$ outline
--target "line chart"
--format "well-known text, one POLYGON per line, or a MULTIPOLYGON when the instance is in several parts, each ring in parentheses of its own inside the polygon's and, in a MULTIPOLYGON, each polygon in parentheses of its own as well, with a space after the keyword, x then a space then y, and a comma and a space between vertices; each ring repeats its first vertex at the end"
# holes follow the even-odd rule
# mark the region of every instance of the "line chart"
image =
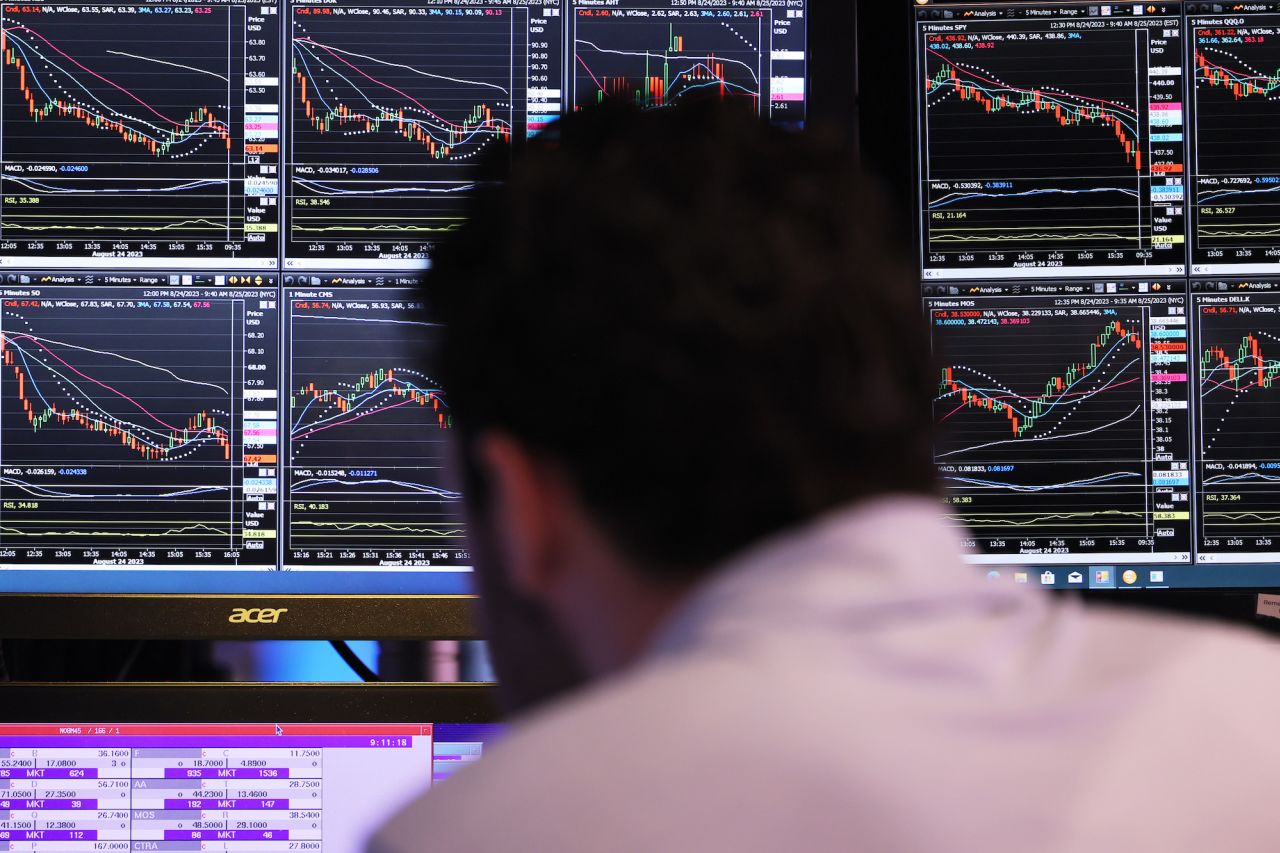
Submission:
POLYGON ((620 0, 603 9, 599 3, 584 8, 571 1, 569 11, 569 108, 579 110, 607 99, 627 99, 643 109, 660 109, 695 97, 743 102, 776 124, 799 127, 805 120, 807 67, 805 13, 795 2, 785 10, 765 4, 737 4, 730 10, 722 4, 689 2, 682 0, 620 0))
POLYGON ((0 39, 1 162, 0 240, 9 242, 5 254, 46 256, 55 244, 60 253, 85 257, 208 257, 210 261, 241 256, 260 258, 262 266, 275 257, 273 207, 248 198, 251 193, 274 195, 274 189, 248 169, 248 155, 273 162, 277 145, 245 142, 249 126, 257 139, 274 138, 274 125, 246 114, 246 78, 271 64, 265 38, 245 42, 250 16, 245 6, 222 1, 205 6, 54 6, 6 7, 0 39))
MULTIPOLYGON (((1109 320, 1092 335, 1084 335, 1084 319, 1077 324, 1035 322, 1031 317, 1005 317, 1007 322, 965 334, 966 349, 974 350, 969 360, 943 369, 936 402, 939 425, 950 428, 951 441, 939 449, 939 458, 962 456, 977 450, 1016 458, 1022 454, 1018 440, 1027 437, 1051 438, 1059 446, 1057 453, 1080 452, 1099 453, 1099 444, 1106 441, 1107 451, 1132 458, 1132 448, 1141 444, 1143 354, 1140 317, 1132 315, 1127 320, 1109 320), (1059 370, 1044 370, 1055 361, 1015 357, 1014 348, 1037 340, 1041 352, 1052 345, 1050 335, 1062 340, 1063 357, 1072 343, 1077 346, 1073 358, 1056 359, 1063 364, 1059 370), (995 363, 1005 375, 1012 369, 1029 379, 1037 371, 1043 384, 1030 390, 1013 390, 1012 385, 1025 389, 1025 384, 999 380, 978 365, 995 363), (1103 437, 1090 432, 1093 428, 1118 422, 1125 427, 1112 427, 1103 437), (1083 441, 1073 438, 1078 435, 1091 436, 1083 441)), ((949 355, 956 356, 956 341, 945 347, 949 355)))
POLYGON ((431 243, 458 228, 469 196, 481 178, 481 166, 504 162, 504 154, 539 125, 529 114, 531 98, 546 79, 552 59, 547 48, 532 49, 529 28, 548 29, 546 21, 528 6, 499 2, 484 8, 294 6, 291 19, 289 253, 295 266, 332 257, 419 261, 427 255, 431 243))
POLYGON ((245 315, 244 301, 230 298, 177 303, 125 298, 104 302, 95 295, 60 294, 56 299, 5 300, 0 325, 0 548, 10 549, 9 559, 39 561, 55 550, 65 559, 78 554, 86 561, 115 560, 140 565, 181 560, 196 562, 218 558, 236 563, 246 540, 256 536, 245 524, 243 428, 245 315))
POLYGON ((1118 353, 1122 362, 1125 355, 1135 355, 1122 370, 1138 362, 1141 355, 1125 352, 1130 349, 1142 353, 1142 339, 1119 319, 1108 323, 1089 346, 1088 359, 1069 365, 1063 373, 1047 380, 1042 393, 1027 397, 973 385, 955 375, 957 370, 951 366, 944 371, 942 392, 944 397, 954 399, 958 396, 961 407, 975 408, 1006 417, 1011 427, 1013 436, 1020 438, 1037 428, 1041 419, 1061 408, 1081 404, 1100 394, 1138 381, 1137 377, 1099 384, 1085 390, 1078 390, 1088 385, 1086 379, 1099 371, 1104 359, 1118 353))
POLYGON ((1230 300, 1224 297, 1200 296, 1196 314, 1199 346, 1198 370, 1199 500, 1199 550, 1204 560, 1247 552, 1280 551, 1271 541, 1280 531, 1280 455, 1271 437, 1280 425, 1280 399, 1276 387, 1280 371, 1280 299, 1252 294, 1230 300))
POLYGON ((1185 272, 1182 107, 1176 97, 1181 67, 1167 65, 1167 55, 1181 50, 1177 19, 1149 19, 1140 24, 1103 17, 1095 21, 984 21, 982 31, 953 32, 950 25, 921 22, 918 41, 922 248, 926 277, 989 275, 1061 275, 1073 268, 1141 269, 1172 273, 1185 272))
POLYGON ((935 48, 926 48, 930 58, 938 60, 942 65, 926 86, 927 94, 934 95, 947 91, 954 93, 961 102, 972 102, 988 114, 1006 111, 1048 113, 1063 128, 1087 124, 1100 125, 1114 132, 1116 145, 1123 149, 1125 159, 1138 174, 1142 172, 1142 150, 1137 105, 1069 93, 1049 88, 1027 89, 1004 83, 990 73, 953 60, 935 48))
MULTIPOLYGON (((84 124, 100 142, 117 136, 123 145, 102 153, 114 157, 140 153, 155 158, 183 157, 223 164, 233 143, 225 85, 231 71, 229 45, 219 44, 216 49, 225 55, 207 57, 205 61, 222 72, 200 72, 192 78, 206 84, 192 92, 193 107, 169 105, 159 108, 72 56, 57 42, 28 25, 6 18, 0 45, 8 81, 15 84, 20 109, 25 109, 31 126, 54 124, 84 124)), ((10 153, 21 156, 47 152, 45 135, 16 134, 6 143, 10 153)), ((60 22, 41 12, 37 25, 44 31, 58 31, 60 22)), ((224 33, 224 21, 209 21, 224 33)), ((137 57, 103 50, 106 55, 137 57)))
POLYGON ((1279 15, 1249 15, 1226 22, 1214 19, 1193 20, 1191 30, 1193 46, 1189 73, 1193 75, 1193 119, 1196 159, 1193 216, 1193 259, 1195 272, 1227 271, 1261 263, 1275 267, 1274 249, 1280 245, 1280 155, 1269 142, 1280 130, 1280 25, 1279 15))
POLYGON ((340 293, 336 299, 292 299, 290 318, 288 376, 290 381, 287 554, 294 564, 315 566, 333 560, 369 565, 433 565, 457 561, 466 548, 460 494, 449 482, 444 443, 452 422, 446 392, 419 363, 424 338, 430 339, 433 327, 418 318, 414 304, 379 293, 378 304, 370 303, 366 294, 340 293))
POLYGON ((735 21, 630 18, 611 14, 589 14, 590 10, 582 10, 574 20, 575 110, 611 98, 627 98, 644 109, 662 108, 691 96, 708 95, 722 100, 748 98, 757 112, 761 110, 767 72, 763 53, 765 17, 761 14, 735 21))
POLYGON ((1057 311, 1054 301, 1029 298, 994 298, 963 307, 944 299, 929 300, 935 347, 947 364, 940 371, 934 407, 936 428, 935 454, 951 519, 966 528, 973 549, 997 555, 1055 554, 1106 555, 1147 552, 1173 544, 1157 541, 1157 530, 1174 518, 1167 487, 1186 479, 1156 461, 1174 450, 1174 458, 1186 459, 1185 435, 1178 439, 1159 400, 1179 379, 1152 366, 1153 357, 1186 345, 1172 343, 1163 313, 1169 309, 1121 297, 1113 307, 1100 307, 1083 300, 1057 311))

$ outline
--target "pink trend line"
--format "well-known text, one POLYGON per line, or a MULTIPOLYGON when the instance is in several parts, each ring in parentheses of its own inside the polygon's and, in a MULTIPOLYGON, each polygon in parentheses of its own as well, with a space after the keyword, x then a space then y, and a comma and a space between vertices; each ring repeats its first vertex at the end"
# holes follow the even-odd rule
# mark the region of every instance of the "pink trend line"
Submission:
POLYGON ((462 129, 461 125, 443 118, 412 97, 400 90, 369 75, 361 69, 348 61, 327 46, 304 37, 295 40, 307 43, 323 49, 336 59, 351 68, 365 78, 400 95, 417 106, 430 116, 451 127, 462 129))
POLYGON ((367 411, 350 418, 314 428, 307 432, 293 437, 301 439, 321 431, 338 426, 350 423, 354 421, 378 412, 388 411, 416 401, 411 398, 393 405, 367 411))
MULTIPOLYGON (((934 54, 943 61, 970 76, 988 83, 1025 92, 1033 91, 1023 87, 1015 86, 977 74, 968 69, 964 68, 932 48, 927 48, 928 52, 934 54)), ((1134 109, 1119 103, 1091 97, 1074 94, 1068 94, 1067 96, 1081 100, 1099 103, 1118 108, 1128 113, 1136 114, 1134 109)))
MULTIPOLYGON (((1236 391, 1242 391, 1257 387, 1264 387, 1257 383, 1256 379, 1244 385, 1240 386, 1231 385, 1226 382, 1207 378, 1202 381, 1202 385, 1211 385, 1217 388, 1226 388, 1236 391)), ((1257 368, 1251 368, 1248 372, 1255 372, 1257 368)))
POLYGON ((1217 63, 1211 60, 1201 52, 1197 54, 1203 59, 1207 66, 1226 72, 1235 77, 1242 80, 1269 80, 1271 75, 1262 74, 1258 73, 1254 74, 1247 74, 1234 68, 1217 63))
POLYGON ((148 416, 167 429, 176 432, 183 430, 166 423, 152 413, 137 401, 125 394, 81 372, 54 353, 32 336, 24 334, 4 336, 11 342, 20 339, 25 339, 29 340, 42 350, 79 376, 127 400, 148 416))
POLYGON ((158 117, 176 126, 181 126, 181 123, 165 116, 130 91, 86 67, 72 57, 68 55, 42 35, 26 26, 9 27, 5 32, 11 32, 15 30, 22 30, 27 32, 44 42, 59 54, 87 73, 124 93, 158 117))
POLYGON ((585 62, 580 55, 574 55, 577 60, 587 72, 591 78, 596 84, 599 89, 603 92, 605 91, 604 86, 585 62))

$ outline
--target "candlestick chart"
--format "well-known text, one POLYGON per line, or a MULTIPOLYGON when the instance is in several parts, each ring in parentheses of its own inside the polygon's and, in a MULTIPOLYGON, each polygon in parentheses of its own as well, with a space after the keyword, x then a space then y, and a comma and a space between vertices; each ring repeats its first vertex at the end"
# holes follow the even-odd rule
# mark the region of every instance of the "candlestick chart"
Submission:
POLYGON ((7 300, 0 321, 0 548, 18 549, 13 558, 45 559, 58 549, 95 559, 124 553, 141 563, 164 562, 156 549, 178 550, 184 559, 197 562, 199 549, 237 550, 243 540, 240 407, 242 398, 244 318, 240 304, 232 300, 160 305, 151 302, 60 297, 56 300, 7 300))
POLYGON ((1269 262, 1267 252, 1280 244, 1280 154, 1270 142, 1280 131, 1280 36, 1276 35, 1279 16, 1250 19, 1251 26, 1201 26, 1193 28, 1194 50, 1190 71, 1194 76, 1194 126, 1197 168, 1195 181, 1194 230, 1194 261, 1203 266, 1269 262))
POLYGON ((1017 550, 1019 543, 1070 540, 1071 545, 1104 537, 1135 541, 1149 530, 1145 318, 1140 307, 1085 309, 1061 317, 1031 307, 933 312, 935 348, 944 358, 933 407, 937 428, 936 457, 946 489, 951 518, 967 527, 972 538, 988 551, 1017 550))
POLYGON ((1214 552, 1254 549, 1280 531, 1280 454, 1272 437, 1280 426, 1280 308, 1273 301, 1251 296, 1249 305, 1203 304, 1197 314, 1199 349, 1198 376, 1199 398, 1199 486, 1201 551, 1214 552))
POLYGON ((768 70, 764 55, 768 20, 764 12, 742 12, 739 17, 703 18, 651 9, 645 17, 627 16, 623 10, 580 10, 573 20, 573 102, 576 110, 611 98, 628 99, 646 110, 665 107, 691 97, 714 97, 722 100, 747 99, 758 112, 767 100, 768 70))
POLYGON ((108 251, 135 251, 135 257, 203 251, 235 255, 246 250, 244 133, 245 15, 244 6, 173 7, 72 6, 6 7, 0 44, 0 97, 3 126, 0 220, 0 239, 20 242, 10 253, 40 255, 56 242, 62 253, 100 255, 108 251))
POLYGON ((434 328, 402 304, 374 306, 355 300, 293 301, 289 334, 290 442, 288 475, 289 507, 287 554, 296 563, 313 565, 333 558, 376 565, 388 560, 418 564, 450 562, 465 548, 460 495, 447 472, 445 442, 452 422, 447 393, 421 364, 424 344, 434 336, 434 328))
POLYGON ((922 34, 919 47, 922 238, 926 266, 942 270, 972 268, 1046 268, 1147 265, 1177 254, 1171 265, 1184 264, 1181 216, 1182 134, 1164 133, 1164 124, 1181 123, 1180 104, 1155 100, 1165 96, 1164 85, 1178 82, 1177 69, 1158 68, 1149 52, 1177 43, 1176 30, 1097 28, 1047 30, 1010 23, 992 27, 992 32, 951 35, 922 34))
POLYGON ((491 9, 487 15, 407 15, 403 9, 365 9, 357 16, 348 9, 294 9, 291 69, 291 113, 290 244, 295 255, 323 257, 339 251, 364 257, 402 256, 419 252, 460 225, 467 198, 481 178, 478 167, 499 158, 525 129, 525 56, 528 52, 528 9, 491 9))

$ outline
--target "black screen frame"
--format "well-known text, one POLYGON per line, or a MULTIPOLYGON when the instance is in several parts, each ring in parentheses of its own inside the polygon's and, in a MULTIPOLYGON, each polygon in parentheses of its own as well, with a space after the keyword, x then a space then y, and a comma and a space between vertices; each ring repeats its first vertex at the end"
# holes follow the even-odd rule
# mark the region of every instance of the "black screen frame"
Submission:
POLYGON ((332 639, 371 640, 432 640, 471 639, 477 636, 472 615, 476 596, 383 596, 299 595, 295 596, 164 594, 0 594, 0 639, 71 639, 252 640, 257 639, 302 640, 332 639))
POLYGON ((170 684, 162 683, 0 683, 0 723, 162 723, 166 722, 231 723, 492 723, 501 721, 494 688, 487 684, 441 684, 385 683, 381 684, 215 683, 170 684))

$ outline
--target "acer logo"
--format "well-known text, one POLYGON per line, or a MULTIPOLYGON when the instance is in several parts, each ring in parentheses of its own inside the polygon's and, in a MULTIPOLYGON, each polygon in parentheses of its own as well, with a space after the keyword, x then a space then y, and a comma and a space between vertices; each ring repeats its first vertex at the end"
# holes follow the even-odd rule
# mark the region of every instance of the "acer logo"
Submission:
POLYGON ((228 619, 228 623, 239 624, 276 624, 283 613, 288 612, 288 608, 235 608, 228 619))

